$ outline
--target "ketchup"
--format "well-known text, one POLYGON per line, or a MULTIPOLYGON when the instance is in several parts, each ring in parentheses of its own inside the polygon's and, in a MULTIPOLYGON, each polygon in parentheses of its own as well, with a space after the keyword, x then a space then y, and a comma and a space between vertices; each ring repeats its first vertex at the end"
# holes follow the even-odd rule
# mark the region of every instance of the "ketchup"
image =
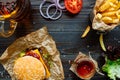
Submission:
POLYGON ((88 61, 83 61, 79 63, 77 67, 77 70, 76 70, 79 76, 83 77, 87 77, 90 73, 91 75, 91 73, 94 69, 94 64, 92 62, 88 61))
POLYGON ((27 56, 31 56, 35 58, 40 59, 40 56, 32 50, 26 52, 26 56, 29 55, 27 56))

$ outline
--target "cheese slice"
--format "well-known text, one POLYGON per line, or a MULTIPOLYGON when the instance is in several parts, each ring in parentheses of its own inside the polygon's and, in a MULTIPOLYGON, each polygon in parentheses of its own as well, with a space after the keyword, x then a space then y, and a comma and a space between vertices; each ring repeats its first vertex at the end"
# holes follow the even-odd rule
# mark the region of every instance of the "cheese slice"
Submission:
POLYGON ((46 78, 49 78, 50 77, 50 73, 47 67, 44 62, 40 53, 38 49, 33 50, 35 51, 35 53, 39 54, 40 58, 40 60, 42 63, 46 71, 46 78))

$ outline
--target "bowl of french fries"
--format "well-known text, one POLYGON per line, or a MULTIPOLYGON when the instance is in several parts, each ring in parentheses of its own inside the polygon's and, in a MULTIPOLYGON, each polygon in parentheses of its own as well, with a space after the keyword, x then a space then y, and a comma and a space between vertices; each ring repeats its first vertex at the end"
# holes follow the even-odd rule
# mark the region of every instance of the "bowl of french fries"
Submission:
POLYGON ((105 31, 109 31, 113 29, 120 24, 120 1, 118 0, 96 0, 96 2, 92 12, 92 17, 93 15, 92 20, 92 27, 94 30, 105 31))

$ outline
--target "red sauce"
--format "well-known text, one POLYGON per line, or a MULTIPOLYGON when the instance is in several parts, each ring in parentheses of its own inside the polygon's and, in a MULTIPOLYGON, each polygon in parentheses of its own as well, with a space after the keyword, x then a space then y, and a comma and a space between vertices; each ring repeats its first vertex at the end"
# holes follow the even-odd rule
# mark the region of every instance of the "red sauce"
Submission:
POLYGON ((77 73, 80 75, 78 76, 85 77, 90 74, 91 74, 91 73, 94 69, 94 64, 92 62, 88 61, 83 61, 79 63, 77 67, 77 73))
POLYGON ((31 51, 26 52, 26 56, 30 56, 34 57, 38 59, 40 59, 40 56, 36 53, 34 51, 30 50, 31 51))

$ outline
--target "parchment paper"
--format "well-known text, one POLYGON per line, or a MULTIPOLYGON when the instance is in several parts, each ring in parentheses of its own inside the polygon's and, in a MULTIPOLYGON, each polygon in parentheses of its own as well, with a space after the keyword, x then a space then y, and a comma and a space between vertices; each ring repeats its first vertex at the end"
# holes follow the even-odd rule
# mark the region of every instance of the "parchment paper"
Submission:
POLYGON ((84 80, 89 80, 93 77, 96 72, 94 69, 91 74, 90 72, 88 76, 87 74, 87 78, 85 78, 81 76, 77 73, 76 69, 78 65, 78 63, 82 62, 83 61, 88 61, 93 62, 93 64, 96 70, 97 67, 98 69, 98 65, 96 61, 92 59, 93 58, 89 55, 90 56, 83 54, 85 53, 80 52, 79 53, 76 57, 73 64, 71 65, 70 70, 74 73, 79 77, 84 80))
POLYGON ((92 23, 92 27, 94 30, 105 31, 109 31, 113 29, 118 25, 119 25, 119 23, 115 24, 111 24, 111 25, 106 24, 101 20, 97 19, 97 15, 96 17, 97 13, 97 11, 100 6, 105 0, 96 0, 96 1, 95 5, 91 14, 92 23))
POLYGON ((0 58, 0 62, 8 72, 10 75, 12 79, 13 80, 18 80, 16 79, 15 79, 13 71, 14 61, 19 57, 19 53, 24 50, 30 47, 38 47, 38 48, 42 46, 46 48, 51 56, 52 56, 53 65, 52 66, 50 69, 51 76, 50 77, 48 80, 63 80, 64 78, 64 74, 62 65, 60 57, 60 54, 56 47, 55 41, 52 38, 49 34, 48 35, 47 29, 48 28, 44 27, 40 29, 25 36, 18 39, 7 48, 0 58))

